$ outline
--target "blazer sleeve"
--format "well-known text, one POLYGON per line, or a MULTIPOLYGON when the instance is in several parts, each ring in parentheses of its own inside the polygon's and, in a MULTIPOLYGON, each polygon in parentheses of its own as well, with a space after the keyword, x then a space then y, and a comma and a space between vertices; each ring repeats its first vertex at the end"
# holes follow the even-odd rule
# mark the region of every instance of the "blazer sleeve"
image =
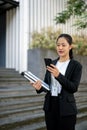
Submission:
POLYGON ((72 69, 71 67, 71 70, 69 70, 70 75, 69 73, 68 77, 63 75, 60 73, 58 77, 56 78, 62 86, 62 88, 71 93, 73 93, 77 91, 78 89, 78 88, 80 81, 82 73, 82 65, 80 63, 76 62, 75 63, 73 66, 75 68, 72 69))

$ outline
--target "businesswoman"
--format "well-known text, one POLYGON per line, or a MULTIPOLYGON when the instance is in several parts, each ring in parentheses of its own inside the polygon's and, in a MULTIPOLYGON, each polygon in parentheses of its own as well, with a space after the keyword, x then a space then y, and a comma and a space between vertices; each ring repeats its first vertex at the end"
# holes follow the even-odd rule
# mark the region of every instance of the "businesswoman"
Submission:
POLYGON ((74 93, 77 92, 81 77, 82 71, 82 66, 78 61, 74 60, 73 56, 72 47, 72 38, 70 35, 66 34, 62 34, 58 36, 56 43, 56 47, 58 55, 58 58, 54 60, 50 66, 47 66, 47 68, 44 81, 50 86, 50 91, 46 91, 41 85, 41 83, 42 82, 38 81, 32 84, 35 89, 36 89, 37 93, 40 93, 44 91, 46 92, 46 94, 43 108, 45 113, 45 119, 47 130, 75 130, 76 118, 77 112, 76 101, 75 103, 74 93))

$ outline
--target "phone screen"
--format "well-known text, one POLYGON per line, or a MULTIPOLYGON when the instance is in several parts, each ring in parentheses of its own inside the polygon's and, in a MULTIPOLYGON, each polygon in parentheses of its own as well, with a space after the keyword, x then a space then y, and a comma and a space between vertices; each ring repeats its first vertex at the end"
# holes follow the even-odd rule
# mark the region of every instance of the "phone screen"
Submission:
POLYGON ((52 59, 48 58, 44 58, 45 64, 46 66, 50 66, 51 63, 52 65, 52 59))

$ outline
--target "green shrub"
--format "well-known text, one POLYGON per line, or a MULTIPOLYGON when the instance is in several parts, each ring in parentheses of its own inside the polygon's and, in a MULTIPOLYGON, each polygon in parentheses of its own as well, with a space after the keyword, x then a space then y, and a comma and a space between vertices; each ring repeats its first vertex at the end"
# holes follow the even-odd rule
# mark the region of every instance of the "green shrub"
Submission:
MULTIPOLYGON (((30 44, 30 48, 43 48, 48 49, 55 50, 56 44, 56 40, 58 36, 59 35, 63 32, 59 29, 58 30, 53 28, 54 27, 48 27, 47 29, 43 28, 43 30, 42 28, 40 32, 34 31, 32 34, 32 42, 30 44)), ((86 36, 72 35, 73 39, 73 50, 75 54, 83 55, 87 55, 87 40, 86 36)))
POLYGON ((51 27, 46 28, 48 29, 44 29, 44 28, 40 30, 42 31, 38 32, 36 31, 32 33, 32 41, 30 45, 31 48, 44 48, 51 49, 55 49, 55 44, 56 46, 55 42, 56 44, 56 40, 59 34, 61 34, 61 30, 60 29, 56 31, 56 30, 51 27))
POLYGON ((73 38, 74 50, 75 53, 81 55, 85 55, 83 56, 87 55, 87 40, 86 36, 81 35, 83 36, 73 35, 73 38))

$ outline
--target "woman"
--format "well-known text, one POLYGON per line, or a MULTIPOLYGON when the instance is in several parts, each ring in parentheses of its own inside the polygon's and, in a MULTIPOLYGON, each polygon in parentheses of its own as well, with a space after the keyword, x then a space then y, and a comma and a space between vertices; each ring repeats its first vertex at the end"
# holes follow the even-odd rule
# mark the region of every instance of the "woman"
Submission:
MULTIPOLYGON (((82 72, 82 68, 81 64, 77 61, 73 59, 72 46, 72 38, 70 35, 66 34, 61 34, 57 39, 56 43, 56 47, 57 51, 59 57, 52 62, 54 63, 49 66, 47 66, 47 70, 46 72, 44 81, 48 84, 49 84, 51 91, 46 92, 45 100, 44 105, 45 118, 47 130, 75 130, 76 119, 77 111, 76 104, 74 96, 74 93, 77 92, 81 77, 82 72)), ((44 90, 42 86, 40 81, 38 81, 34 83, 33 86, 37 91, 39 93, 43 92, 44 90)))

